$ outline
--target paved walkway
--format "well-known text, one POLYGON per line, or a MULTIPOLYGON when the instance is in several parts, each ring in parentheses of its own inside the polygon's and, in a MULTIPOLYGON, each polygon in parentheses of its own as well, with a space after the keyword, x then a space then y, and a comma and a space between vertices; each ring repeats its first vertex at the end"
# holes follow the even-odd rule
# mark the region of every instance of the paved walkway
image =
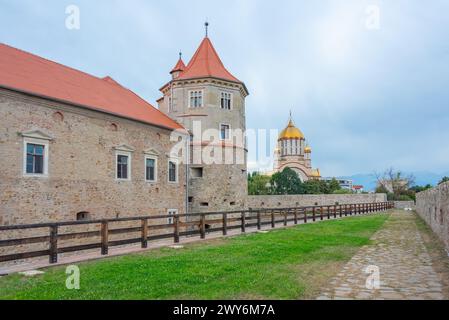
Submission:
POLYGON ((443 287, 439 277, 432 265, 432 260, 426 248, 416 223, 416 218, 412 212, 395 210, 382 228, 372 238, 373 243, 365 246, 348 262, 340 273, 330 282, 318 299, 389 299, 445 299, 443 287), (370 276, 369 284, 375 285, 375 277, 377 270, 379 275, 377 288, 367 289, 367 280, 370 276), (366 270, 370 267, 369 274, 366 270))

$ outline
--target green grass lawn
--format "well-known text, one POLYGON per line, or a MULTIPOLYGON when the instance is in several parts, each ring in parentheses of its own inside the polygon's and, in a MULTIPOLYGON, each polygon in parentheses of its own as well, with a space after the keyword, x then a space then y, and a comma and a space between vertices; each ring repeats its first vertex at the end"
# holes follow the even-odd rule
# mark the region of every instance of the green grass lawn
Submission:
POLYGON ((164 248, 143 253, 83 263, 79 264, 81 275, 81 290, 68 290, 65 286, 66 278, 65 267, 56 267, 47 269, 44 275, 31 278, 15 275, 0 277, 0 299, 302 299, 313 298, 318 295, 321 287, 326 284, 357 251, 359 247, 368 243, 372 234, 380 228, 388 217, 388 213, 379 215, 356 217, 313 224, 302 225, 286 229, 271 231, 267 234, 252 234, 192 244, 180 250, 164 248))

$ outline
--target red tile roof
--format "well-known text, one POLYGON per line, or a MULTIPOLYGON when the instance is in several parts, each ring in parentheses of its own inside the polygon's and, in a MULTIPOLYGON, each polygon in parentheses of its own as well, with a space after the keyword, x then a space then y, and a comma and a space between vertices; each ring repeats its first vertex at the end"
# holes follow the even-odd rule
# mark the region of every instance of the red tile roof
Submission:
POLYGON ((181 72, 184 71, 186 67, 182 59, 183 58, 180 58, 175 66, 170 73, 179 72, 177 71, 181 72))
POLYGON ((0 43, 0 86, 6 88, 40 96, 50 99, 68 103, 147 123, 153 125, 170 129, 184 129, 181 125, 160 111, 131 91, 122 86, 110 77, 106 77, 102 79, 14 48, 0 43))
POLYGON ((205 77, 214 77, 235 82, 241 82, 228 71, 224 66, 222 62, 208 37, 206 37, 201 43, 199 47, 194 55, 185 69, 181 74, 178 79, 189 79, 205 77))

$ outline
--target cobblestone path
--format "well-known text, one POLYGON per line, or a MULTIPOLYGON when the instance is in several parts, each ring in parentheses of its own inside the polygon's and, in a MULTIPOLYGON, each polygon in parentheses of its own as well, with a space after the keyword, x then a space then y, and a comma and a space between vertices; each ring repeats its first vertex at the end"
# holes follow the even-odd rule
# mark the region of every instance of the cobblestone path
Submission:
POLYGON ((344 267, 338 275, 333 279, 318 298, 319 300, 330 299, 386 299, 390 300, 403 299, 445 299, 443 286, 438 275, 432 265, 432 261, 416 223, 415 212, 395 210, 382 228, 372 238, 372 243, 363 247, 344 267), (377 288, 367 289, 367 280, 370 276, 369 284, 374 285, 373 281, 376 271, 376 267, 378 267, 379 280, 377 288), (366 270, 371 266, 370 273, 366 270))

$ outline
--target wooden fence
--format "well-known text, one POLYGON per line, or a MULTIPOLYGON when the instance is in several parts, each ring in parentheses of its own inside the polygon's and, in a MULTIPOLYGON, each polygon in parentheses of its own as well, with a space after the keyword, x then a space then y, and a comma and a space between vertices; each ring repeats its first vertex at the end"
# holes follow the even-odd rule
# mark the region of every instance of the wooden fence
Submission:
POLYGON ((201 239, 206 239, 206 232, 222 232, 225 236, 231 229, 240 229, 243 234, 247 228, 256 227, 260 231, 265 224, 275 228, 279 223, 286 227, 290 221, 295 224, 301 222, 306 223, 313 221, 384 211, 393 208, 394 204, 390 201, 381 203, 370 203, 322 206, 268 209, 253 209, 241 211, 215 212, 176 215, 151 216, 89 221, 65 222, 7 226, 0 226, 0 234, 10 231, 22 231, 36 229, 48 228, 48 235, 4 240, 0 240, 0 248, 36 244, 47 244, 49 249, 4 255, 0 256, 0 262, 19 260, 45 256, 49 255, 49 263, 57 263, 59 254, 75 252, 99 248, 102 255, 107 255, 109 248, 131 244, 140 243, 142 248, 147 248, 149 241, 171 238, 178 244, 181 237, 199 235, 201 239), (100 226, 99 230, 62 234, 57 231, 63 227, 72 226, 87 226, 96 224, 100 226), (61 247, 58 246, 58 241, 91 238, 100 236, 101 242, 61 247), (139 227, 123 228, 115 229, 110 227, 113 223, 128 222, 140 223, 139 227), (112 235, 126 235, 132 233, 140 233, 140 237, 112 241, 108 238, 112 235), (173 219, 172 223, 166 224, 152 225, 149 220, 173 219), (154 230, 164 230, 169 232, 163 234, 151 235, 154 230), (184 226, 185 231, 181 231, 184 226))

